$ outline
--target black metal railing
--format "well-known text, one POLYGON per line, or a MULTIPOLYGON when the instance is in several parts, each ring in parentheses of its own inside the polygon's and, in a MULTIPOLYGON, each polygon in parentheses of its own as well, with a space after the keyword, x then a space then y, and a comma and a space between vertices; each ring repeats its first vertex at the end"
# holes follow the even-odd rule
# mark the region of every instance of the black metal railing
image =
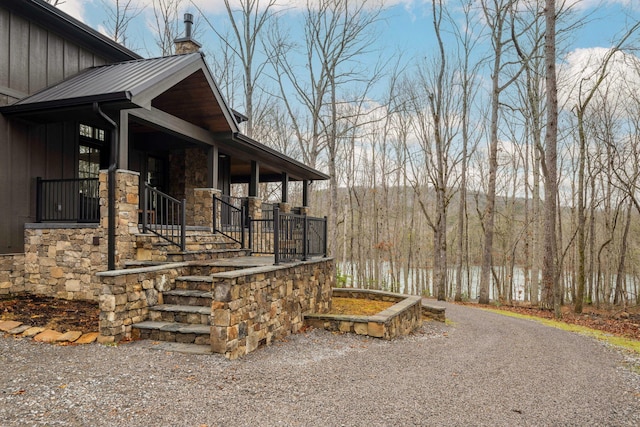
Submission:
POLYGON ((310 217, 305 214, 281 213, 276 206, 273 211, 273 219, 250 219, 249 236, 252 253, 267 254, 274 254, 275 264, 300 260, 305 260, 317 256, 326 256, 327 250, 327 218, 310 217))
POLYGON ((144 186, 141 214, 142 231, 155 234, 169 242, 178 246, 183 252, 185 248, 186 230, 186 204, 185 200, 180 201, 152 187, 145 183, 144 186))
POLYGON ((42 179, 38 177, 36 181, 36 222, 74 222, 95 223, 99 222, 100 216, 99 191, 99 182, 98 178, 76 179, 42 179))
POLYGON ((242 248, 245 248, 245 229, 247 226, 246 206, 242 199, 226 196, 218 196, 214 195, 213 202, 213 218, 214 232, 219 233, 240 244, 242 248))
POLYGON ((249 227, 248 231, 249 241, 249 247, 253 254, 274 254, 274 232, 273 234, 274 222, 272 217, 268 218, 257 219, 249 218, 249 227))

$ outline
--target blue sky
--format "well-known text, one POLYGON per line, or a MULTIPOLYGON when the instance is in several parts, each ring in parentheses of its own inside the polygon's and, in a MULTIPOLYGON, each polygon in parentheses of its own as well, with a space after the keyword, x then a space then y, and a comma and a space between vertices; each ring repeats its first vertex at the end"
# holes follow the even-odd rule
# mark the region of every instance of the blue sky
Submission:
MULTIPOLYGON (((380 27, 380 36, 377 41, 384 49, 393 50, 400 49, 408 53, 413 53, 420 56, 434 47, 433 33, 431 29, 430 0, 385 0, 386 8, 383 14, 384 22, 380 27)), ((640 0, 568 0, 576 3, 577 18, 589 21, 576 33, 573 45, 577 48, 610 46, 615 36, 624 30, 626 24, 633 19, 640 19, 640 0)), ((59 7, 94 28, 102 28, 104 19, 104 4, 113 3, 115 0, 66 0, 59 7)), ((152 18, 149 6, 131 25, 129 33, 132 43, 143 56, 154 56, 158 54, 153 48, 146 22, 152 18)), ((214 22, 223 22, 225 15, 221 0, 195 0, 214 22)), ((183 0, 183 11, 197 12, 189 0, 183 0)), ((289 0, 291 4, 300 6, 304 4, 304 0, 289 0)), ((139 4, 149 4, 153 0, 137 0, 139 4)))

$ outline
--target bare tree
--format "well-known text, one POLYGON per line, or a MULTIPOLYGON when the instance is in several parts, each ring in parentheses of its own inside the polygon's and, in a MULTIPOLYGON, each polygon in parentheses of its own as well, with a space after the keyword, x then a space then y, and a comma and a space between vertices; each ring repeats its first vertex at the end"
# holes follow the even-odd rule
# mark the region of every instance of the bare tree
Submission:
POLYGON ((175 51, 174 41, 180 33, 180 21, 179 12, 184 0, 152 0, 153 20, 150 24, 154 35, 156 45, 159 49, 162 56, 173 55, 175 51))
POLYGON ((545 20, 545 84, 547 119, 545 137, 544 162, 543 160, 542 167, 545 180, 544 185, 545 198, 544 211, 544 243, 542 277, 542 294, 541 303, 544 308, 554 308, 555 316, 561 318, 561 308, 560 304, 561 294, 556 262, 557 256, 556 224, 558 191, 557 172, 557 149, 558 115, 557 80, 556 71, 556 7, 555 0, 545 0, 544 16, 545 20))
POLYGON ((103 22, 110 37, 118 43, 128 46, 127 41, 127 33, 130 22, 141 14, 145 7, 139 5, 138 0, 114 0, 115 4, 111 1, 102 0, 102 5, 107 17, 103 22))
MULTIPOLYGON (((268 64, 267 59, 256 64, 256 58, 262 35, 270 19, 275 14, 274 10, 277 5, 277 0, 242 0, 233 4, 239 4, 239 9, 234 9, 229 0, 224 0, 225 7, 231 28, 231 37, 227 34, 221 34, 206 16, 199 10, 212 31, 218 36, 223 44, 232 51, 241 62, 244 92, 244 112, 248 118, 246 125, 246 134, 254 138, 254 123, 260 123, 254 103, 256 99, 256 90, 266 65, 268 64)), ((263 111, 259 106, 258 110, 263 111)))
POLYGON ((490 31, 493 59, 491 67, 491 79, 492 85, 491 96, 489 144, 489 156, 488 185, 486 193, 486 208, 483 216, 484 242, 480 282, 480 289, 479 302, 486 305, 489 301, 490 278, 492 273, 492 263, 495 217, 496 182, 498 167, 499 123, 500 96, 520 75, 522 68, 515 72, 503 82, 501 78, 504 74, 506 68, 510 66, 509 62, 505 60, 505 50, 520 36, 514 32, 511 37, 505 37, 509 32, 510 19, 515 11, 517 0, 481 0, 482 10, 488 27, 490 31))
MULTIPOLYGON (((349 129, 339 123, 346 118, 341 116, 341 112, 350 110, 341 108, 340 103, 358 103, 358 99, 365 99, 368 91, 379 76, 379 70, 366 70, 357 59, 367 53, 375 36, 374 28, 379 18, 380 6, 367 1, 354 3, 347 0, 321 0, 317 2, 309 0, 304 15, 304 39, 303 54, 307 61, 304 65, 307 77, 303 78, 298 72, 299 65, 293 63, 288 50, 301 48, 298 44, 291 41, 279 31, 271 34, 269 55, 275 70, 275 76, 283 100, 290 117, 306 163, 314 167, 321 152, 325 150, 330 178, 330 193, 329 208, 332 213, 337 211, 338 191, 337 180, 338 144, 341 137, 340 130, 349 129), (363 90, 344 91, 344 87, 356 84, 361 81, 365 81, 363 90), (300 116, 299 105, 308 113, 303 116, 306 124, 300 116), (295 98, 290 95, 290 86, 295 94, 295 98)), ((330 245, 337 241, 336 217, 332 214, 329 226, 330 245)))

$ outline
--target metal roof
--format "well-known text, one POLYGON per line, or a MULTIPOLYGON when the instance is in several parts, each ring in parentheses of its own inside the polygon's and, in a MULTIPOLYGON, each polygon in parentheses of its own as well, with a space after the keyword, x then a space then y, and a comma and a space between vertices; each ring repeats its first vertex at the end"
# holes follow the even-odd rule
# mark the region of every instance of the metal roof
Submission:
POLYGON ((131 108, 144 106, 136 103, 136 98, 159 83, 173 75, 180 69, 201 59, 201 53, 128 61, 89 68, 55 85, 48 87, 9 106, 3 108, 3 112, 10 113, 15 113, 89 104, 95 101, 104 102, 131 102, 131 108))

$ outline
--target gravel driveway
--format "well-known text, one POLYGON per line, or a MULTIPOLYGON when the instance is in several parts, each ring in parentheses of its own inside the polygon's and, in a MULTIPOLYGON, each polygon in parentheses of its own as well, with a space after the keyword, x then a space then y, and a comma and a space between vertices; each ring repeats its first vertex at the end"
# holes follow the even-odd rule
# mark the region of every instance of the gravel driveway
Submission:
POLYGON ((640 378, 627 367, 635 360, 586 337, 540 325, 536 322, 507 317, 473 308, 445 304, 451 326, 428 321, 418 334, 388 342, 351 335, 337 335, 317 330, 297 335, 232 362, 221 357, 174 354, 150 349, 147 341, 112 347, 99 345, 63 347, 10 338, 0 338, 0 426, 262 426, 283 425, 306 426, 463 426, 476 425, 499 426, 640 425, 640 378))

